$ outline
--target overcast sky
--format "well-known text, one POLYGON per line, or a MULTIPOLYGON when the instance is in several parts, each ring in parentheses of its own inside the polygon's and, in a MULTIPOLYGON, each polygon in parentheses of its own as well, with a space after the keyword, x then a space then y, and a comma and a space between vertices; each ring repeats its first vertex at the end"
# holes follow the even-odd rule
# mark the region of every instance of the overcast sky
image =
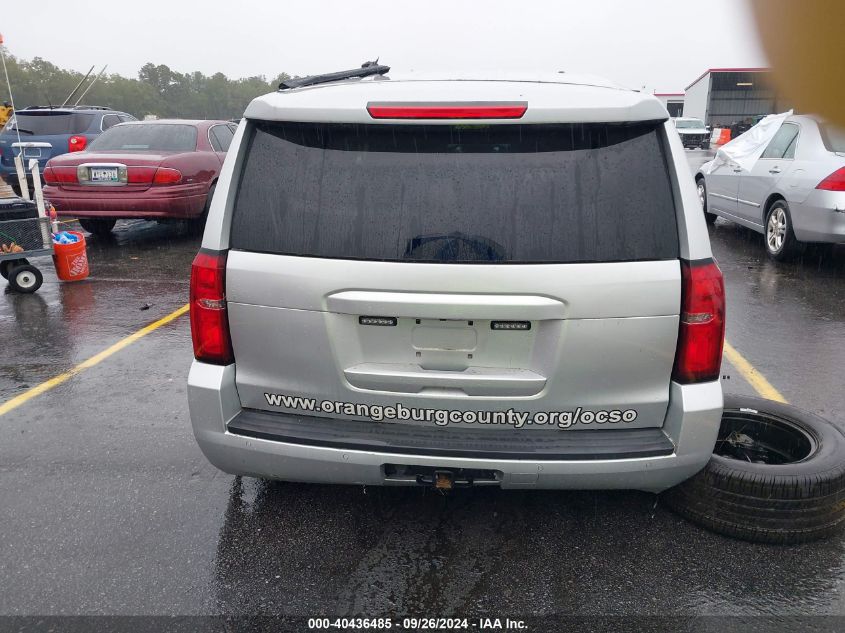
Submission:
POLYGON ((700 3, 686 0, 425 0, 271 1, 237 0, 108 2, 81 0, 41 0, 33 4, 12 3, 4 13, 0 27, 10 53, 28 59, 38 55, 59 65, 85 72, 93 64, 109 64, 109 71, 133 77, 145 62, 163 63, 180 72, 198 71, 208 74, 220 71, 232 78, 262 74, 271 77, 282 71, 302 75, 350 68, 376 56, 396 70, 497 69, 560 70, 598 74, 629 87, 661 91, 681 91, 709 67, 753 67, 766 65, 748 8, 743 0, 708 0, 700 3))

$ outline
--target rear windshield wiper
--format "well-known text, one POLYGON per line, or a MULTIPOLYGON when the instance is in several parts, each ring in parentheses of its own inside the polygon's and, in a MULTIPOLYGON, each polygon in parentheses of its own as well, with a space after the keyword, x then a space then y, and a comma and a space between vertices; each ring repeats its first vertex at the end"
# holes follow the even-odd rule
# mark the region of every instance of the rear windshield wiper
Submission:
POLYGON ((36 134, 34 132, 28 129, 14 127, 9 131, 16 131, 22 133, 26 133, 32 135, 36 134))
POLYGON ((379 65, 378 60, 365 62, 360 68, 318 75, 287 79, 279 84, 279 90, 284 90, 301 87, 321 84, 353 78, 362 78, 375 75, 384 75, 390 70, 390 66, 379 65))

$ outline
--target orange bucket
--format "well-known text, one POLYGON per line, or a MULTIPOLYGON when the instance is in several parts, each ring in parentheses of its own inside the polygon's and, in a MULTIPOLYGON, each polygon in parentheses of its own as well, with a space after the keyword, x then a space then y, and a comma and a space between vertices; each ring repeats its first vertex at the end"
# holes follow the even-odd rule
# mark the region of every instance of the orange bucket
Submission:
POLYGON ((53 244, 54 253, 53 258, 56 271, 58 278, 63 281, 78 281, 87 278, 89 274, 89 269, 84 235, 80 232, 74 231, 66 231, 78 238, 78 242, 70 244, 53 244))

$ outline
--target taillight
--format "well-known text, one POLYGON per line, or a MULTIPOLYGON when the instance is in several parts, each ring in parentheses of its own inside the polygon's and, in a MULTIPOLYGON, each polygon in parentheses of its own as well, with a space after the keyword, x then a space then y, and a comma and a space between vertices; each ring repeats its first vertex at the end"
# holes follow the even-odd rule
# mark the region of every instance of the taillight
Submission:
POLYGON ((439 102, 425 103, 406 103, 400 102, 374 103, 367 104, 367 111, 373 119, 517 119, 522 117, 527 109, 527 102, 481 102, 459 103, 452 102, 446 103, 439 102))
POLYGON ((153 185, 168 185, 177 184, 182 180, 182 175, 180 171, 171 168, 159 167, 156 171, 153 180, 153 185))
POLYGON ((673 374, 673 380, 679 383, 692 383, 713 381, 718 379, 720 373, 725 327, 725 301, 724 284, 722 274, 716 263, 711 259, 691 262, 681 260, 682 286, 680 324, 678 344, 673 374))
POLYGON ((156 167, 141 166, 129 166, 127 169, 127 182, 130 184, 151 184, 153 181, 154 175, 156 171, 156 167))
POLYGON ((45 183, 49 185, 72 184, 76 184, 78 183, 76 167, 55 167, 49 166, 44 169, 43 175, 45 183))
POLYGON ((73 152, 80 151, 84 150, 87 144, 87 137, 80 135, 74 135, 69 138, 68 145, 68 152, 73 152))
POLYGON ((231 364, 234 359, 230 337, 225 294, 225 282, 226 252, 209 251, 202 249, 192 263, 190 286, 190 320, 195 358, 203 362, 221 365, 231 364))
POLYGON ((845 191, 845 167, 842 167, 821 181, 816 187, 816 189, 832 191, 845 191))
POLYGON ((46 167, 43 173, 44 182, 49 185, 54 185, 58 184, 58 179, 57 179, 53 170, 51 167, 46 167))

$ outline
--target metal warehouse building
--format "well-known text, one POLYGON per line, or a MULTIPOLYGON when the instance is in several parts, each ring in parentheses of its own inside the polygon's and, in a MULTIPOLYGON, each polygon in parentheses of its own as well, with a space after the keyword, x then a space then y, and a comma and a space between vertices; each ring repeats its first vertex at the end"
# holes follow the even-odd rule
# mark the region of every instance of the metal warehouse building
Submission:
POLYGON ((659 93, 655 92, 654 96, 658 98, 664 105, 667 109, 671 117, 679 117, 683 116, 684 106, 684 93, 659 93))
POLYGON ((686 88, 684 104, 684 116, 702 119, 706 124, 714 126, 728 126, 735 122, 739 122, 748 118, 755 119, 760 116, 788 110, 792 106, 778 94, 770 80, 770 68, 714 68, 706 71, 686 88))

